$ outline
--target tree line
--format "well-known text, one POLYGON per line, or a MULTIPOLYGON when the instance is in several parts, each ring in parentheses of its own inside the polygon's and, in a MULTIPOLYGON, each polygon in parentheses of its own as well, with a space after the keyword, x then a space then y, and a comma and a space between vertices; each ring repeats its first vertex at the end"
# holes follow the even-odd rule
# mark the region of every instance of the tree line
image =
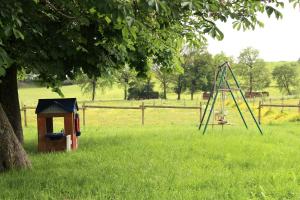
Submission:
POLYGON ((109 76, 103 76, 96 79, 90 79, 84 74, 79 75, 76 82, 81 86, 83 92, 91 95, 91 100, 95 100, 97 88, 99 88, 103 91, 107 88, 111 88, 116 84, 122 87, 124 92, 123 100, 134 99, 141 99, 158 98, 167 99, 168 92, 174 92, 177 96, 177 100, 181 100, 181 94, 185 92, 189 92, 192 101, 194 98, 194 94, 200 91, 209 93, 214 83, 214 79, 217 67, 225 62, 229 62, 233 66, 233 70, 239 78, 242 88, 250 95, 256 92, 267 92, 267 88, 270 87, 272 80, 276 83, 276 87, 280 90, 282 94, 289 95, 299 93, 299 74, 300 68, 295 62, 281 64, 271 69, 268 68, 265 61, 259 57, 259 51, 251 47, 247 47, 241 51, 239 56, 235 59, 227 55, 223 52, 212 56, 208 51, 205 45, 202 44, 201 48, 190 47, 187 45, 183 45, 181 50, 178 66, 170 68, 161 64, 153 63, 149 63, 151 70, 147 73, 145 77, 137 77, 137 72, 126 64, 121 70, 117 70, 109 76), (161 89, 161 93, 155 92, 153 86, 158 83, 161 89))

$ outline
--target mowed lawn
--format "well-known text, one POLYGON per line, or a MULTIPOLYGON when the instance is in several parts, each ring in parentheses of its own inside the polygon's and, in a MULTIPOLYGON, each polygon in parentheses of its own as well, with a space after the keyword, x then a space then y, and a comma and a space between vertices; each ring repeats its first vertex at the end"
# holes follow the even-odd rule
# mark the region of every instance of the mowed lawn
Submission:
MULTIPOLYGON (((260 135, 248 114, 244 115, 251 126, 249 131, 245 129, 232 102, 226 102, 229 122, 233 125, 224 127, 223 132, 220 127, 208 128, 207 134, 203 136, 197 128, 199 121, 199 110, 151 109, 145 109, 145 126, 141 126, 141 110, 116 110, 90 109, 86 110, 86 126, 82 128, 82 132, 78 151, 66 153, 51 153, 45 154, 37 152, 37 141, 36 118, 33 110, 27 110, 28 128, 24 128, 25 148, 32 162, 32 170, 12 171, 0 174, 0 199, 131 199, 300 199, 300 127, 298 110, 265 109, 262 111, 264 136, 260 135)), ((57 94, 43 88, 24 88, 19 90, 21 104, 32 106, 36 105, 38 98, 58 98, 57 94)), ((170 94, 170 101, 154 100, 145 101, 145 105, 159 105, 198 106, 201 100, 199 93, 194 101, 188 101, 188 94, 184 95, 185 100, 175 101, 176 95, 170 94)), ((79 86, 66 86, 62 88, 66 97, 76 97, 81 101, 89 98, 81 94, 79 86)), ((98 93, 98 99, 122 99, 122 89, 114 87, 111 91, 104 94, 98 93)), ((99 102, 94 105, 139 106, 142 101, 118 101, 116 102, 99 102)), ((55 121, 54 127, 55 131, 60 131, 62 127, 62 118, 55 121)), ((257 116, 257 101, 250 104, 257 116)), ((289 104, 297 104, 297 100, 290 100, 289 104)), ((245 106, 241 105, 241 109, 245 111, 245 106)))
POLYGON ((263 126, 266 135, 262 136, 254 128, 248 131, 238 126, 226 127, 223 131, 219 129, 210 129, 204 137, 194 125, 180 126, 173 125, 163 126, 143 126, 130 127, 120 126, 94 127, 90 126, 83 129, 79 148, 76 152, 42 154, 36 152, 37 140, 36 128, 32 126, 25 129, 25 147, 30 156, 33 166, 32 170, 8 172, 0 175, 0 199, 300 199, 300 140, 299 123, 263 126))

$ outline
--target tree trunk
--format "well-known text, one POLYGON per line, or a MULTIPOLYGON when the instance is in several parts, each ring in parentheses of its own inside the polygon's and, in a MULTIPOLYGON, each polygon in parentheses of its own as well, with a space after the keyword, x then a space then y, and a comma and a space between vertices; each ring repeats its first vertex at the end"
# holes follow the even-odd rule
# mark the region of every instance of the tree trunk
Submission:
POLYGON ((286 84, 286 89, 288 93, 288 95, 292 95, 292 93, 290 89, 288 84, 286 84))
MULTIPOLYGON (((252 71, 250 72, 250 76, 249 79, 250 79, 250 83, 249 84, 251 85, 249 87, 250 96, 252 97, 252 92, 253 92, 253 74, 252 74, 252 71)), ((251 69, 252 70, 252 69, 251 69)))
POLYGON ((181 98, 181 91, 178 91, 177 96, 177 100, 180 100, 181 98))
POLYGON ((124 87, 124 100, 127 100, 127 84, 125 84, 124 87))
POLYGON ((6 170, 13 169, 26 168, 30 168, 31 164, 24 149, 16 136, 7 116, 6 115, 0 103, 0 172, 6 170))
POLYGON ((165 81, 163 83, 163 98, 166 99, 167 99, 167 85, 165 81))
POLYGON ((193 98, 194 92, 191 92, 191 100, 193 100, 193 98))
POLYGON ((13 66, 6 70, 6 75, 1 79, 0 88, 0 102, 2 105, 4 111, 13 129, 14 134, 16 135, 20 143, 23 144, 23 133, 22 128, 21 117, 19 101, 18 93, 17 78, 17 68, 14 64, 13 66))
POLYGON ((98 81, 94 78, 92 82, 92 101, 96 100, 95 99, 96 87, 96 81, 98 81))

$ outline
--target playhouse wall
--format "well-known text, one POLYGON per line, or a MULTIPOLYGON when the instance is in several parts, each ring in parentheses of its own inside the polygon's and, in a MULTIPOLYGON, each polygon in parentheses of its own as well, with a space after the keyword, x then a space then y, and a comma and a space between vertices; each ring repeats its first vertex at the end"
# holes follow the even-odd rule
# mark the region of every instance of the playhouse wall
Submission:
POLYGON ((76 144, 78 143, 75 131, 74 113, 66 113, 62 115, 61 113, 59 114, 40 114, 37 116, 38 136, 38 151, 43 152, 59 151, 63 151, 66 150, 66 139, 65 137, 58 140, 51 140, 45 137, 47 132, 52 132, 53 130, 53 121, 52 117, 64 117, 64 131, 65 135, 71 135, 72 144, 71 149, 73 150, 77 149, 78 145, 76 144))

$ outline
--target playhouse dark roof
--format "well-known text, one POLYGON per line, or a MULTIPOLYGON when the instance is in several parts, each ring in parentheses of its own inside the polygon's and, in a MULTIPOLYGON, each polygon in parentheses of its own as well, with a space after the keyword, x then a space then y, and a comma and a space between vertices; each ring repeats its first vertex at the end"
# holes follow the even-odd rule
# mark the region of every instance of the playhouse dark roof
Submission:
POLYGON ((78 107, 76 98, 61 98, 57 99, 39 99, 38 104, 36 108, 36 114, 43 112, 46 109, 52 106, 57 106, 66 111, 67 112, 73 112, 76 110, 78 110, 78 107))

